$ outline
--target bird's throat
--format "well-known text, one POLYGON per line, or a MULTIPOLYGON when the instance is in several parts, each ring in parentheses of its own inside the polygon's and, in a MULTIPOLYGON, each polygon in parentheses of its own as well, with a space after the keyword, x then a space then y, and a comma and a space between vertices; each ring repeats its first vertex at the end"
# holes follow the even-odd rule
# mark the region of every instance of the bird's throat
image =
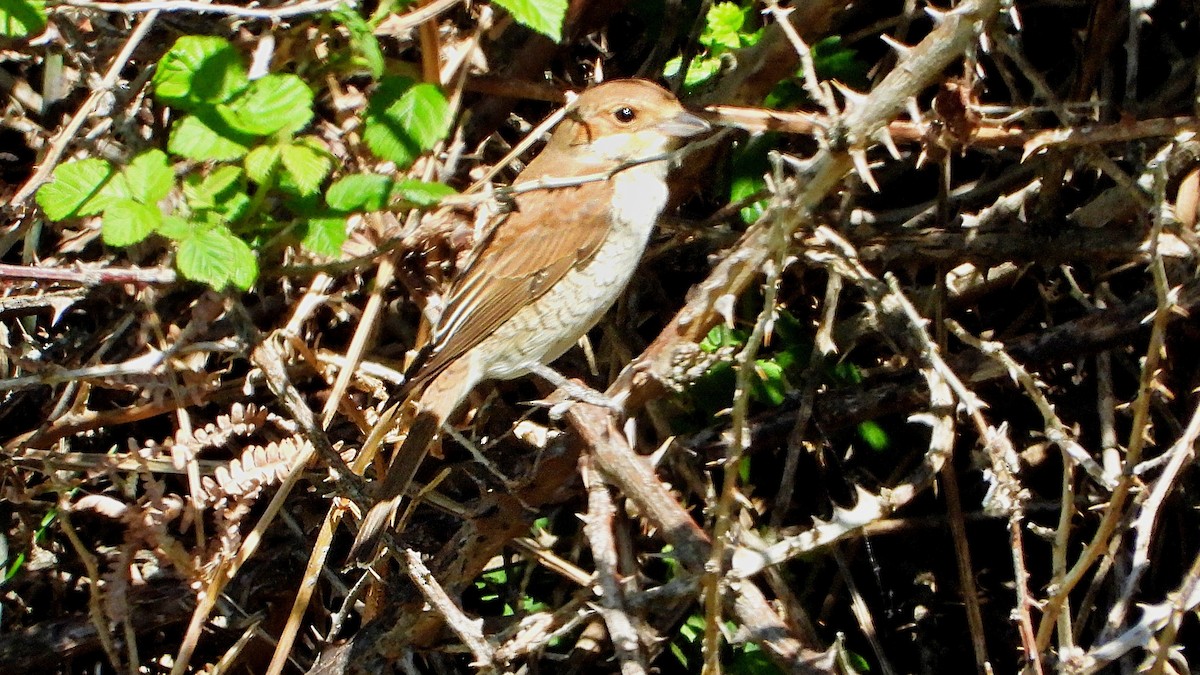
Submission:
POLYGON ((613 176, 612 213, 614 231, 610 237, 630 237, 629 242, 631 249, 635 246, 640 250, 644 245, 667 203, 668 195, 666 161, 656 161, 632 167, 613 176))

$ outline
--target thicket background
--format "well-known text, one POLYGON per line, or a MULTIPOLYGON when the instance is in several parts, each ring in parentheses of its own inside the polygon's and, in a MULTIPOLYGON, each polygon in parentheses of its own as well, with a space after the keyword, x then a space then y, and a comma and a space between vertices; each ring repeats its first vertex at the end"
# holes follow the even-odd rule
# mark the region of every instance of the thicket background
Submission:
POLYGON ((0 0, 0 515, 0 664, 6 672, 555 672, 1188 673, 1196 654, 1200 574, 1195 447, 1200 421, 1196 397, 1200 152, 1196 139, 1200 21, 1195 2, 804 2, 793 5, 601 0, 220 3, 0 0), (630 402, 628 419, 579 403, 559 422, 527 403, 551 393, 531 379, 483 386, 420 482, 430 485, 373 571, 342 568, 358 511, 370 505, 370 454, 389 454, 396 424, 385 415, 404 355, 417 338, 421 305, 468 255, 489 182, 504 186, 536 149, 535 125, 590 81, 635 76, 663 82, 727 130, 684 156, 672 211, 619 305, 557 369, 630 402))

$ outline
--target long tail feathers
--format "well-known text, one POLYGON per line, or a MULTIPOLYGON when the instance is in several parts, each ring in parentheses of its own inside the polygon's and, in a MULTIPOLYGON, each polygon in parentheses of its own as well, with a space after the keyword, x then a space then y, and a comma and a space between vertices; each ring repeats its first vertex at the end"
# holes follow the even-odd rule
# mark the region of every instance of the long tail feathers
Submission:
POLYGON ((422 411, 417 414, 407 436, 397 452, 379 489, 378 500, 364 518, 347 558, 347 564, 369 565, 376 558, 382 537, 392 522, 393 517, 438 431, 442 421, 441 416, 429 411, 422 411))

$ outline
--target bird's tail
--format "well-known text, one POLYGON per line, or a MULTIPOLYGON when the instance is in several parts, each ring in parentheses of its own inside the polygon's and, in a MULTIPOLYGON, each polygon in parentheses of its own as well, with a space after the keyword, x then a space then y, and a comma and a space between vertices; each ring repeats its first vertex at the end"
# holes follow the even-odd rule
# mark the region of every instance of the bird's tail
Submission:
POLYGON ((390 525, 399 505, 435 438, 444 419, 436 412, 422 409, 416 415, 405 439, 396 453, 380 487, 376 502, 365 516, 347 558, 347 564, 370 564, 376 557, 384 533, 390 525))

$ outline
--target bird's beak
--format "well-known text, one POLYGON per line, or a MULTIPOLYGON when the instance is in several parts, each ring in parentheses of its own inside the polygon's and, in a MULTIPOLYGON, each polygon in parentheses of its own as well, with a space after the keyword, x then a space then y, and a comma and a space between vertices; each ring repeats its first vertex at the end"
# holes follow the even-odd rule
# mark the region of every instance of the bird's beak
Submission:
POLYGON ((708 122, 697 115, 687 111, 681 111, 672 117, 656 125, 659 130, 670 136, 681 138, 687 138, 707 133, 712 127, 708 122))

